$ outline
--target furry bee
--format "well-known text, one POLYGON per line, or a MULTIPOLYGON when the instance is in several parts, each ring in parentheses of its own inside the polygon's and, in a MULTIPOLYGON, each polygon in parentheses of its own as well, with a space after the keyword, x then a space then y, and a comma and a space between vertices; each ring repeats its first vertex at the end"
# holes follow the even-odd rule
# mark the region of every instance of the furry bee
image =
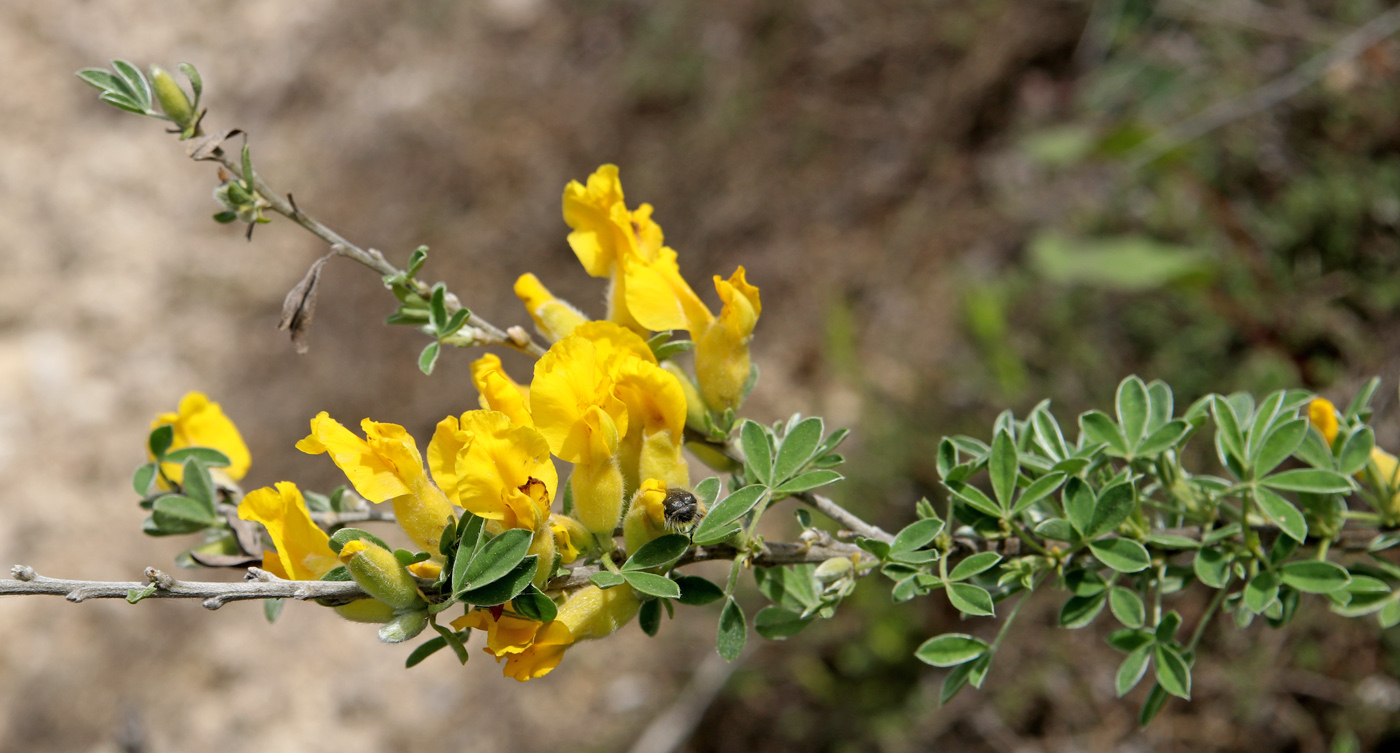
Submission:
POLYGON ((706 514, 702 503, 689 491, 679 488, 669 488, 663 503, 663 516, 667 528, 674 531, 690 531, 706 514))

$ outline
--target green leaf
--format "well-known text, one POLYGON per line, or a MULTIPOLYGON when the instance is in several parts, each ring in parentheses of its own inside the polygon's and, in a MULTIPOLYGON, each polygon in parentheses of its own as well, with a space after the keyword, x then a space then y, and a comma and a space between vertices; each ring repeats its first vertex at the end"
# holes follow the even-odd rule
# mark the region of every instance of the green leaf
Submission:
POLYGON ((140 115, 146 115, 145 110, 140 105, 130 98, 114 92, 108 92, 103 94, 98 98, 102 101, 125 111, 140 115))
POLYGON ((152 595, 156 592, 157 587, 153 584, 140 589, 131 589, 127 591, 126 600, 131 604, 135 604, 152 595))
POLYGON ((1254 461, 1254 473, 1256 478, 1267 475, 1285 460, 1292 456, 1302 443, 1308 431, 1309 423, 1306 419, 1294 419, 1276 425, 1263 440, 1254 461))
POLYGON ((1194 562, 1194 571, 1198 579, 1207 586, 1218 589, 1226 587, 1230 577, 1230 567, 1232 560, 1218 549, 1210 546, 1203 546, 1197 552, 1194 562))
POLYGON ((1157 455, 1176 446, 1192 429, 1191 425, 1184 420, 1178 419, 1169 422, 1152 432, 1137 448, 1136 454, 1141 457, 1148 457, 1157 455))
POLYGON ((1107 637, 1107 642, 1116 649, 1125 653, 1130 653, 1145 645, 1149 645, 1155 641, 1155 637, 1151 631, 1138 629, 1122 629, 1111 632, 1107 637))
POLYGON ((958 451, 956 446, 949 438, 944 437, 939 444, 936 460, 936 468, 940 479, 948 480, 953 470, 958 464, 958 451))
MULTIPOLYGON (((1155 380, 1147 385, 1149 396, 1149 417, 1145 432, 1146 436, 1151 436, 1172 420, 1174 409, 1174 400, 1171 387, 1161 380, 1155 380)), ((1140 446, 1138 454, 1149 454, 1143 452, 1140 446)))
POLYGON ((990 648, 986 642, 967 634, 947 633, 929 639, 922 643, 915 653, 916 658, 925 663, 937 667, 953 667, 973 661, 987 652, 990 648))
POLYGON ((717 650, 721 657, 728 661, 732 661, 738 658, 742 652, 746 642, 747 628, 745 617, 741 606, 730 596, 726 601, 720 616, 717 633, 717 650))
POLYGON ((947 587, 947 594, 954 607, 964 614, 975 616, 994 616, 994 603, 989 593, 983 588, 968 583, 950 583, 947 587))
POLYGON ((666 534, 641 546, 636 553, 632 554, 623 566, 624 571, 653 569, 665 567, 680 559, 690 546, 690 537, 680 534, 666 534))
POLYGON ((148 439, 148 448, 151 454, 157 459, 162 459, 173 443, 174 437, 174 429, 172 424, 164 424, 157 427, 150 432, 148 439))
POLYGON ((443 531, 440 536, 438 550, 441 555, 446 556, 453 554, 453 546, 456 542, 457 530, 457 521, 455 516, 450 515, 447 523, 443 531))
POLYGON ((1253 490, 1255 500, 1261 512, 1290 538, 1300 543, 1306 540, 1308 532, 1308 525, 1303 515, 1291 502, 1267 488, 1255 486, 1253 490))
POLYGON ((1246 455, 1251 464, 1255 463, 1272 426, 1278 416, 1283 399, 1283 391, 1275 391, 1269 395, 1261 402, 1256 411, 1246 437, 1246 455))
POLYGON ((978 511, 990 516, 999 518, 1002 514, 1001 509, 976 487, 960 482, 947 481, 943 484, 953 495, 978 511))
POLYGON ((1153 647, 1150 643, 1140 647, 1128 654, 1119 667, 1116 679, 1116 689, 1118 697, 1123 697, 1137 685, 1145 674, 1153 647))
POLYGON ((76 72, 76 76, 86 83, 102 92, 114 91, 122 93, 124 86, 116 82, 116 77, 107 70, 98 68, 85 68, 76 72))
POLYGON ((484 544, 484 519, 467 511, 458 525, 459 535, 458 547, 453 558, 452 581, 454 589, 459 589, 459 585, 466 583, 466 574, 467 568, 484 544))
POLYGON ((1319 493, 1345 493, 1352 490, 1352 483, 1347 477, 1333 471, 1313 468, 1315 469, 1298 469, 1281 472, 1260 480, 1259 484, 1280 490, 1319 493))
POLYGON ((1279 576, 1271 572, 1264 571, 1256 574, 1251 578, 1244 591, 1243 603, 1246 609, 1255 614, 1263 613, 1266 609, 1276 601, 1279 589, 1279 576))
POLYGON ((451 315, 446 324, 439 334, 440 337, 448 337, 457 333, 465 324, 467 320, 471 315, 471 310, 464 308, 460 308, 451 315))
POLYGON ((1034 434, 1036 442, 1052 461, 1058 462, 1066 458, 1070 454, 1060 427, 1049 410, 1049 400, 1045 400, 1034 408, 1029 418, 1034 434))
POLYGON ((537 569, 538 555, 529 555, 522 560, 512 569, 502 576, 481 586, 454 594, 459 601, 479 606, 495 606, 512 600, 530 586, 537 569))
POLYGON ((226 467, 232 464, 225 454, 217 450, 206 447, 187 447, 168 452, 162 460, 171 463, 183 463, 192 458, 196 459, 208 467, 226 467))
POLYGON ((478 589, 506 576, 514 570, 525 559, 532 540, 532 532, 524 529, 508 529, 485 543, 481 549, 470 561, 464 571, 462 581, 453 581, 454 592, 459 594, 469 589, 478 589))
POLYGON ((812 576, 816 565, 763 568, 755 569, 754 576, 760 591, 773 602, 799 612, 804 612, 820 604, 821 600, 815 590, 812 576))
POLYGON ((1076 531, 1083 535, 1090 529, 1096 502, 1092 488, 1080 478, 1072 478, 1066 483, 1062 496, 1062 502, 1067 517, 1076 531))
POLYGON ((1011 509, 1013 500, 1012 496, 1016 488, 1016 480, 1019 470, 1019 461, 1015 442, 1008 431, 1000 431, 994 438, 988 464, 990 478, 998 505, 1003 514, 1011 509))
POLYGON ((216 213, 212 216, 213 220, 220 224, 229 224, 234 222, 239 218, 236 212, 229 210, 216 213))
POLYGON ((1168 693, 1163 689, 1160 683, 1155 682, 1147 698, 1140 710, 1138 718, 1139 728, 1147 726, 1162 708, 1169 697, 1168 693))
POLYGON ((1050 518, 1036 525, 1034 531, 1039 536, 1060 542, 1072 542, 1075 538, 1075 533, 1070 522, 1062 518, 1050 518))
POLYGON ((1116 423, 1106 414, 1100 411, 1090 411, 1080 416, 1081 440, 1087 438, 1088 442, 1107 444, 1112 451, 1108 453, 1117 457, 1127 457, 1129 452, 1126 442, 1116 423))
POLYGON ((1124 538, 1108 538, 1090 542, 1089 546, 1094 555, 1107 566, 1119 572, 1131 573, 1140 571, 1150 566, 1151 560, 1149 553, 1139 542, 1124 538))
POLYGON ((631 587, 641 593, 660 598, 678 598, 680 594, 680 589, 676 582, 664 576, 636 570, 623 571, 623 576, 631 587))
POLYGON ((761 424, 746 419, 741 427, 740 434, 741 445, 745 455, 746 463, 753 473, 754 479, 760 483, 767 485, 771 483, 773 468, 773 459, 767 431, 761 424))
POLYGON ((430 322, 440 337, 448 322, 448 317, 445 298, 446 290, 444 283, 439 283, 433 286, 429 306, 430 322))
POLYGON ((602 589, 609 589, 626 583, 626 579, 620 574, 605 570, 597 572, 590 576, 590 581, 595 585, 602 589))
POLYGON ((752 510, 768 490, 764 485, 754 484, 739 489, 712 507, 695 531, 694 538, 698 541, 710 540, 709 534, 720 530, 737 521, 752 510))
POLYGON ((390 551, 394 549, 381 539, 368 531, 347 527, 339 530, 329 538, 328 544, 333 551, 338 554, 346 543, 355 540, 364 540, 390 551))
POLYGON ((1351 577, 1346 569, 1333 562, 1311 560, 1290 562, 1280 568, 1282 582, 1304 593, 1327 594, 1345 589, 1351 581, 1351 577))
POLYGON ((176 67, 186 76, 190 83, 193 92, 194 98, 192 105, 197 108, 200 99, 202 95, 202 78, 196 68, 192 64, 181 62, 176 67))
POLYGON ((929 518, 916 521, 905 528, 898 533, 890 546, 891 552, 908 552, 920 549, 931 543, 946 526, 943 520, 935 518, 929 518))
MULTIPOLYGON (((1244 457, 1244 441, 1239 424, 1239 420, 1231 403, 1222 396, 1217 395, 1212 398, 1211 405, 1217 428, 1217 441, 1222 444, 1223 448, 1238 461, 1242 461, 1244 457)), ((1222 464, 1227 464, 1222 457, 1222 464)))
POLYGON ((192 533, 218 524, 218 520, 206 504, 182 495, 172 494, 159 497, 153 502, 152 517, 154 523, 162 532, 170 534, 185 533, 192 533))
POLYGON ((112 60, 111 64, 114 70, 125 84, 127 93, 131 95, 133 100, 144 110, 149 110, 151 103, 151 89, 143 73, 129 62, 122 60, 112 60))
POLYGON ((418 361, 418 366, 421 372, 426 375, 431 375, 434 369, 440 354, 441 344, 439 341, 434 341, 427 344, 419 356, 418 361))
POLYGON ((827 469, 818 469, 806 472, 781 484, 773 490, 775 497, 806 492, 841 480, 845 477, 838 472, 827 469))
POLYGON ((158 472, 158 465, 154 462, 141 465, 133 475, 132 484, 135 491, 139 496, 144 497, 148 495, 153 485, 158 472))
POLYGON ((811 417, 800 422, 784 436, 774 464, 773 479, 778 481, 789 478, 795 474, 812 459, 824 433, 824 423, 820 417, 811 417))
POLYGON ((275 623, 280 616, 285 606, 286 599, 268 599, 263 601, 264 613, 264 617, 269 624, 275 623))
POLYGON ((1121 587, 1113 587, 1109 594, 1109 605, 1115 617, 1128 628, 1142 628, 1146 616, 1144 603, 1137 593, 1127 588, 1121 587))
POLYGON ((993 552, 984 552, 972 555, 964 559, 955 566, 948 576, 948 581, 961 581, 972 577, 996 566, 1001 560, 1001 556, 993 552))
POLYGON ((1070 237, 1046 230, 1033 236, 1028 245, 1029 262, 1034 269, 1050 281, 1062 284, 1076 284, 1117 291, 1145 291, 1179 282, 1211 279, 1216 266, 1207 250, 1163 242, 1147 235, 1133 233, 1095 237, 1070 237))
POLYGON ((207 468, 194 458, 188 458, 183 465, 181 484, 185 495, 204 504, 210 517, 215 517, 215 492, 212 479, 207 468))
POLYGON ((1156 678, 1161 687, 1172 695, 1189 700, 1191 689, 1191 674, 1189 666, 1178 651, 1173 646, 1162 644, 1157 644, 1154 649, 1156 678))
POLYGON ((816 617, 804 617, 798 613, 777 605, 769 605, 761 610, 755 617, 754 628, 759 635, 768 640, 783 640, 796 634, 813 622, 816 617))
POLYGON ((1126 378, 1120 383, 1115 401, 1118 418, 1128 449, 1133 450, 1141 441, 1148 421, 1149 405, 1149 397, 1147 387, 1139 377, 1134 375, 1126 378))
POLYGON ((1341 450, 1338 462, 1338 470, 1342 473, 1348 475, 1354 475, 1362 470, 1370 460, 1372 451, 1375 445, 1374 433, 1371 427, 1364 427, 1349 437, 1341 450))
POLYGON ((410 668, 420 663, 429 656, 447 646, 447 641, 445 637, 439 635, 420 644, 410 653, 405 662, 405 668, 410 668))
POLYGON ((704 504, 707 509, 713 508, 721 490, 721 482, 719 478, 715 477, 711 477, 703 480, 694 486, 693 493, 704 504))
POLYGON ((1202 546, 1199 541, 1183 536, 1159 533, 1151 533, 1146 538, 1145 543, 1161 548, 1174 549, 1198 549, 1202 546))
POLYGON ((651 600, 642 603, 638 615, 638 625, 646 635, 653 637, 658 633, 661 622, 662 600, 651 600))
POLYGON ((1108 487, 1101 492, 1093 506, 1093 513, 1084 535, 1087 540, 1115 530, 1131 514, 1135 507, 1135 488, 1129 481, 1108 487))
POLYGON ((554 620, 557 615, 557 606, 554 601, 532 584, 513 599, 512 604, 516 612, 529 619, 544 623, 554 620))
POLYGON ((1084 627, 1091 623, 1102 610, 1106 602, 1107 596, 1104 591, 1092 596, 1075 596, 1066 601, 1059 614, 1059 623, 1061 627, 1069 629, 1076 629, 1084 627))
POLYGON ((674 579, 681 590, 678 599, 682 604, 694 606, 703 606, 719 600, 724 597, 723 591, 718 585, 703 577, 687 575, 680 575, 674 579))
POLYGON ((1067 478, 1066 474, 1061 471, 1053 471, 1038 479, 1023 490, 1012 511, 1013 515, 1018 514, 1028 509, 1032 505, 1048 496, 1060 488, 1067 478))

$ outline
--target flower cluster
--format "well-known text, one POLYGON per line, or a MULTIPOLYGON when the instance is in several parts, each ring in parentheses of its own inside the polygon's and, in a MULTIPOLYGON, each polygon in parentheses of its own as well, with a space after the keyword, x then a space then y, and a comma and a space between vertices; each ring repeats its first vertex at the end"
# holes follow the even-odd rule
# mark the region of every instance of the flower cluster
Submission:
MULTIPOLYGON (((486 540, 517 529, 535 563, 529 581, 558 607, 552 620, 533 620, 509 601, 491 608, 473 607, 451 623, 454 628, 486 631, 488 653, 505 662, 505 674, 521 681, 548 674, 573 642, 609 635, 636 615, 643 597, 626 583, 606 590, 591 585, 567 594, 548 590, 550 581, 578 558, 610 558, 621 525, 629 553, 668 532, 661 505, 669 489, 690 488, 689 468, 682 454, 686 425, 706 433, 728 425, 751 384, 749 344, 761 307, 758 289, 747 282, 743 268, 714 281, 723 308, 716 317, 680 275, 675 251, 665 246, 649 205, 626 208, 616 166, 604 165, 583 185, 571 181, 562 198, 569 243, 590 276, 609 278, 607 319, 591 321, 577 308, 553 296, 533 274, 520 277, 514 289, 550 347, 536 363, 528 386, 514 381, 494 354, 486 354, 472 363, 472 381, 480 393, 480 408, 439 421, 423 455, 404 426, 364 419, 360 436, 323 412, 311 420, 311 433, 296 445, 304 453, 329 455, 361 497, 374 504, 390 502, 399 525, 420 551, 405 562, 376 537, 349 529, 330 537, 313 523, 300 490, 288 481, 249 493, 239 506, 239 517, 264 525, 277 550, 264 555, 264 568, 295 580, 327 578, 341 565, 374 598, 338 607, 347 618, 401 625, 385 640, 408 638, 428 620, 427 586, 452 577, 443 538, 462 517, 480 517, 486 540), (554 511, 562 492, 555 459, 571 464, 567 511, 554 511), (694 377, 670 357, 694 348, 694 377), (687 330, 692 340, 678 343, 650 333, 687 330)), ((449 594, 465 586, 450 583, 449 594)))

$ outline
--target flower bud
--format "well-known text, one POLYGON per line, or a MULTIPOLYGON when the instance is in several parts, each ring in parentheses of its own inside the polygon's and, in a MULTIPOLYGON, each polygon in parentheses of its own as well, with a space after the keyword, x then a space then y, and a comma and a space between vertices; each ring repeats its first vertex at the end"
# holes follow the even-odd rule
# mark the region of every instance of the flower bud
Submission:
POLYGON ((556 342, 572 333, 575 328, 589 320, 571 304, 555 297, 538 279, 535 275, 528 273, 519 277, 514 286, 514 291, 525 306, 541 335, 551 342, 556 342))
POLYGON ((374 599, 359 599, 349 603, 335 607, 335 611, 342 617, 352 622, 365 623, 386 623, 395 618, 395 609, 384 602, 374 599))
POLYGON ((401 614, 379 628, 378 634, 380 641, 387 643, 400 643, 414 638, 424 630, 428 623, 428 613, 426 609, 422 609, 401 614))
POLYGON ((623 478, 616 460, 610 459, 597 464, 575 464, 571 480, 575 515, 585 528, 600 539, 610 539, 621 518, 624 492, 623 478))
POLYGON ((194 123, 195 117, 193 106, 183 90, 169 73, 157 66, 152 66, 151 75, 155 96, 162 110, 181 131, 189 130, 194 123))
POLYGON ((357 539, 344 544, 339 553, 339 558, 356 582, 371 596, 398 610, 421 607, 426 603, 419 594, 415 579, 390 551, 374 543, 357 539))

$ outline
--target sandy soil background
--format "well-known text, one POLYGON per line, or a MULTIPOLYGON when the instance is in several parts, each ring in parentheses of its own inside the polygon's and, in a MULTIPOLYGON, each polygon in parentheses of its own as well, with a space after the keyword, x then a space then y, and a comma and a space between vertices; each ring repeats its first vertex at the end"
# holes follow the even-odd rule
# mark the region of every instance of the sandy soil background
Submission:
MULTIPOLYGON (((630 201, 649 201, 693 282, 745 265, 763 292, 764 314, 755 353, 764 370, 751 413, 768 420, 799 410, 854 424, 873 395, 893 406, 939 392, 951 414, 982 390, 959 379, 972 352, 959 333, 949 269, 995 265, 1015 251, 1021 225, 995 206, 979 151, 1021 111, 1045 106, 1041 66, 1073 52, 1089 9, 1082 3, 729 2, 665 4, 492 0, 488 2, 50 2, 18 0, 0 5, 0 517, 0 563, 25 563, 52 577, 135 580, 146 565, 168 567, 181 542, 144 537, 129 480, 151 418, 194 388, 209 393, 242 428, 255 460, 246 489, 288 479, 322 490, 341 482, 328 462, 292 450, 316 411, 402 423, 424 439, 437 419, 476 405, 465 369, 474 352, 447 353, 431 379, 416 372, 417 335, 380 325, 391 301, 372 274, 345 261, 327 268, 309 355, 298 357, 275 327, 283 296, 323 248, 286 221, 258 228, 253 242, 212 221, 213 169, 192 163, 159 125, 102 106, 71 72, 118 56, 142 65, 195 62, 204 76, 210 128, 243 127, 268 180, 343 234, 400 262, 421 242, 432 247, 425 277, 444 280, 476 310, 502 326, 526 321, 508 287, 518 274, 534 270, 559 294, 599 313, 602 288, 573 262, 558 204, 563 185, 607 161, 619 164, 630 201), (826 370, 833 301, 855 315, 857 381, 826 370)), ((633 626, 616 639, 577 648, 548 680, 516 685, 482 654, 462 668, 442 655, 405 672, 406 647, 380 646, 373 632, 311 605, 291 604, 271 627, 256 604, 235 604, 211 615, 192 603, 69 603, 39 598, 0 601, 0 751, 528 751, 624 749, 679 693, 713 648, 713 615, 665 624, 662 640, 648 640, 633 626)), ((1141 738, 1108 693, 1101 708, 1078 708, 1076 746, 1141 750, 1189 739, 1190 716, 1141 738)), ((933 708, 939 673, 915 668, 911 726, 878 739, 881 750, 920 750, 948 730, 933 708)), ((739 749, 713 727, 744 716, 744 685, 733 688, 696 749, 739 749)), ((790 666, 802 643, 753 647, 752 667, 790 666)), ((1044 660, 1070 664, 1077 651, 1107 651, 1090 636, 1069 636, 1044 660)), ((917 495, 910 481, 905 493, 865 511, 897 525, 917 495)), ((973 716, 982 741, 967 749, 1007 749, 995 716, 973 716)), ((824 710, 763 717, 801 726, 812 713, 842 716, 839 700, 824 710)), ((1054 694, 1056 671, 1035 680, 1054 694)), ((506 354, 508 366, 523 375, 529 365, 506 354)), ((920 616, 951 626, 948 613, 920 616)))

